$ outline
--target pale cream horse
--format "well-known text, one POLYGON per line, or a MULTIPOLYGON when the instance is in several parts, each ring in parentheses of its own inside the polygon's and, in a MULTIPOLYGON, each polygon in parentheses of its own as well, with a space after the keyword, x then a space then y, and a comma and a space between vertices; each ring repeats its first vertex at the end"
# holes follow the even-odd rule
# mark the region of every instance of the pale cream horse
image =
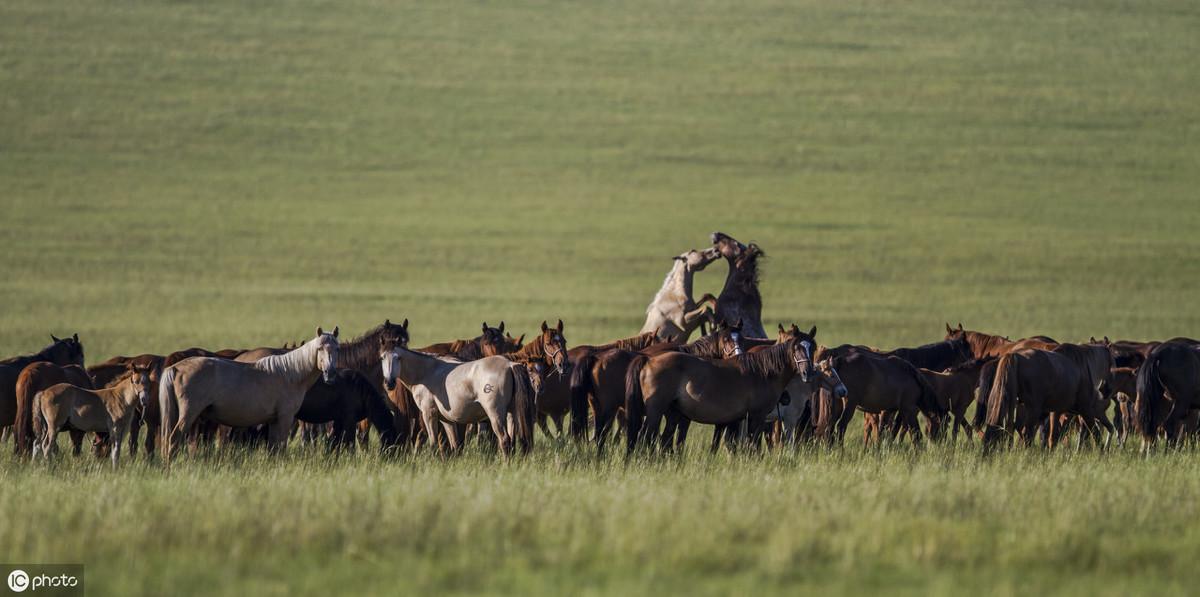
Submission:
POLYGON ((208 419, 227 426, 239 428, 268 424, 268 443, 274 451, 285 448, 295 417, 309 388, 321 377, 328 384, 335 382, 338 350, 338 327, 330 334, 317 327, 317 336, 291 352, 262 358, 253 363, 242 363, 218 358, 192 357, 170 366, 162 373, 159 395, 162 416, 163 450, 164 462, 169 462, 172 451, 202 414, 208 419))
POLYGON ((489 421, 499 444, 502 455, 507 456, 515 439, 525 449, 531 448, 533 441, 533 392, 526 367, 523 363, 513 362, 502 356, 492 356, 473 361, 463 362, 449 358, 441 358, 400 347, 383 345, 380 349, 385 388, 392 390, 398 380, 410 391, 421 413, 423 423, 430 439, 438 437, 435 426, 440 422, 449 439, 451 451, 456 452, 461 444, 455 424, 473 424, 489 421))
POLYGON ((123 378, 117 383, 108 388, 97 390, 84 389, 67 383, 57 384, 40 392, 34 397, 32 409, 33 424, 37 437, 33 452, 35 458, 39 452, 46 458, 57 452, 57 437, 60 431, 68 429, 84 432, 105 433, 109 434, 111 462, 113 467, 117 466, 123 441, 128 433, 136 411, 135 402, 145 403, 151 383, 149 379, 152 367, 130 365, 123 378))
POLYGON ((662 286, 646 310, 647 318, 640 333, 655 332, 661 341, 683 343, 687 341, 693 331, 704 321, 706 305, 716 306, 716 298, 707 293, 698 303, 692 299, 694 273, 704 270, 706 266, 721 256, 717 248, 713 247, 703 251, 691 250, 675 257, 674 266, 667 275, 662 286))

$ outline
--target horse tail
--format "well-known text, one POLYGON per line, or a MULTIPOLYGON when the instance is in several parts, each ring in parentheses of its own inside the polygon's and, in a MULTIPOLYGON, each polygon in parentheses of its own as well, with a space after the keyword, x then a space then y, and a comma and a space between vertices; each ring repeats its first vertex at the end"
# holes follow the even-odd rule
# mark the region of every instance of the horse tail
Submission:
POLYGON ((1153 353, 1139 369, 1136 381, 1136 390, 1135 411, 1137 430, 1147 439, 1153 438, 1155 434, 1155 421, 1158 417, 1158 410, 1164 399, 1164 388, 1159 375, 1161 356, 1153 353))
POLYGON ((631 452, 636 445, 641 429, 645 415, 645 406, 641 383, 641 374, 649 359, 645 354, 638 354, 630 363, 626 374, 625 385, 625 402, 627 439, 626 437, 627 452, 631 452))
POLYGON ((535 412, 532 386, 525 365, 513 363, 509 367, 509 373, 513 383, 513 400, 511 410, 514 420, 515 436, 523 451, 529 452, 533 447, 534 437, 533 433, 535 412))
POLYGON ((1009 413, 1013 408, 1018 385, 1017 376, 1017 363, 1015 357, 1011 354, 1006 354, 1000 358, 997 366, 995 376, 988 398, 986 424, 991 427, 1000 427, 1001 420, 1005 413, 1009 413))
POLYGON ((33 438, 33 415, 35 394, 32 390, 34 383, 31 375, 25 374, 19 376, 15 390, 16 406, 14 455, 21 456, 29 453, 33 438))
POLYGON ((970 424, 975 429, 982 429, 985 422, 987 409, 987 397, 990 392, 992 384, 994 380, 994 361, 984 365, 980 370, 974 397, 975 403, 975 410, 974 415, 970 424))
POLYGON ((171 437, 178 418, 178 406, 175 388, 176 369, 173 365, 164 369, 159 384, 160 426, 160 448, 165 462, 171 449, 171 437))
POLYGON ((582 356, 574 365, 570 379, 570 386, 571 436, 577 440, 585 438, 588 418, 588 403, 590 394, 594 391, 594 385, 592 373, 597 359, 594 351, 582 356))

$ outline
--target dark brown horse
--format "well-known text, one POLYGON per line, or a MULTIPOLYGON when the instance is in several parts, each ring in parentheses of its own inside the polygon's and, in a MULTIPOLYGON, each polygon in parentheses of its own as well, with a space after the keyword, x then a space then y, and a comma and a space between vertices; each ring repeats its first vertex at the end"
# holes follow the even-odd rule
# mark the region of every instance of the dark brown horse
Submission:
MULTIPOLYGON (((93 385, 88 377, 87 372, 77 365, 62 366, 46 361, 39 361, 26 366, 17 379, 15 390, 17 405, 15 428, 15 453, 22 456, 29 455, 34 442, 33 423, 33 410, 34 399, 38 392, 60 383, 67 383, 87 389, 93 389, 93 385)), ((83 432, 72 432, 71 437, 76 455, 80 452, 83 432)))
MULTIPOLYGON (((572 369, 571 384, 572 406, 576 408, 582 404, 582 412, 572 412, 572 421, 587 419, 587 407, 591 406, 594 428, 593 439, 599 451, 603 451, 614 421, 624 414, 626 376, 630 363, 640 354, 650 355, 673 351, 707 358, 722 359, 741 353, 740 334, 736 329, 721 324, 716 331, 689 344, 659 343, 640 351, 616 348, 584 355, 572 369)), ((686 438, 686 421, 683 421, 682 437, 686 438)))
POLYGON ((1136 389, 1137 395, 1134 407, 1136 426, 1142 437, 1142 450, 1147 453, 1156 441, 1161 428, 1165 434, 1168 444, 1172 446, 1176 444, 1185 420, 1194 409, 1200 408, 1200 351, 1187 341, 1167 341, 1153 349, 1146 361, 1138 370, 1136 389))
MULTIPOLYGON (((1087 371, 1064 354, 1036 349, 1023 349, 1005 354, 997 361, 995 377, 991 383, 987 403, 987 415, 983 441, 985 453, 991 452, 1002 430, 1017 433, 1026 445, 1031 444, 1038 426, 1049 417, 1052 426, 1056 419, 1051 413, 1071 414, 1078 415, 1085 429, 1094 430, 1097 419, 1107 422, 1102 403, 1087 371)), ((1052 427, 1048 433, 1047 449, 1053 449, 1055 433, 1052 427)))
MULTIPOLYGON (((966 418, 966 411, 975 398, 975 392, 979 384, 980 373, 987 361, 975 360, 941 371, 932 371, 924 368, 920 369, 922 375, 936 393, 940 407, 948 412, 953 418, 951 425, 951 441, 957 443, 959 428, 963 429, 968 435, 973 432, 973 428, 966 418)), ((933 430, 931 421, 930 431, 931 435, 933 430)))
POLYGON ((626 382, 627 452, 632 452, 638 443, 656 444, 661 419, 673 410, 680 416, 694 422, 716 425, 734 423, 746 418, 748 426, 747 436, 752 445, 758 445, 768 412, 777 406, 788 382, 797 374, 805 381, 813 376, 815 341, 810 333, 800 336, 758 352, 742 354, 727 360, 707 359, 677 352, 670 352, 651 357, 639 354, 628 367, 626 382))
POLYGON ((819 403, 819 434, 831 443, 844 441, 844 435, 856 409, 875 415, 895 411, 897 417, 893 435, 902 431, 910 433, 914 444, 920 446, 921 440, 918 412, 925 415, 933 424, 931 428, 931 439, 936 439, 940 423, 948 410, 942 406, 934 389, 914 366, 901 358, 853 348, 839 348, 820 353, 822 360, 828 359, 833 367, 839 372, 847 392, 840 404, 834 404, 835 398, 822 391, 819 403))
MULTIPOLYGON (((391 346, 407 347, 409 341, 408 318, 400 324, 393 324, 388 318, 384 323, 369 330, 356 339, 340 343, 338 359, 338 369, 349 369, 359 372, 379 394, 389 398, 389 407, 393 415, 393 423, 396 444, 403 445, 411 441, 414 428, 419 426, 418 421, 420 416, 411 400, 395 400, 392 394, 384 386, 384 378, 380 355, 380 347, 383 342, 391 346)), ((360 436, 360 443, 365 444, 367 438, 360 436)))
POLYGON ((359 421, 367 420, 380 435, 381 449, 386 449, 396 444, 397 436, 394 419, 386 398, 365 375, 354 369, 341 369, 333 384, 315 383, 305 395, 303 403, 296 416, 297 420, 311 424, 332 423, 332 435, 326 436, 328 449, 354 449, 356 442, 356 432, 359 421))
POLYGON ((745 245, 720 232, 712 234, 714 246, 728 262, 729 268, 723 289, 717 299, 715 319, 719 322, 725 322, 740 328, 746 336, 766 339, 767 335, 761 318, 762 302, 758 287, 759 279, 758 260, 766 255, 756 244, 745 245))
POLYGON ((48 362, 62 366, 75 364, 83 368, 84 358, 84 351, 76 333, 72 337, 61 339, 51 335, 52 343, 37 353, 29 355, 13 357, 0 361, 0 431, 13 425, 16 419, 17 411, 16 386, 18 378, 25 367, 36 362, 48 362))
POLYGON ((959 335, 945 340, 913 348, 898 348, 888 351, 882 351, 881 354, 899 357, 916 367, 934 371, 942 371, 946 369, 959 366, 973 360, 973 354, 970 344, 964 336, 959 335))

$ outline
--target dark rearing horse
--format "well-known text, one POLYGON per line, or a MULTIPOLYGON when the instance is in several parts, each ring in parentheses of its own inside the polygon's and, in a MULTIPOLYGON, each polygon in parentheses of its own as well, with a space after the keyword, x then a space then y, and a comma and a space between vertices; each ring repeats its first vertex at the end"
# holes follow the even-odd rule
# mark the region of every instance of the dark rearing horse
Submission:
POLYGON ((729 269, 723 289, 717 299, 716 314, 716 322, 725 322, 741 329, 744 335, 751 338, 768 338, 761 319, 762 301, 758 288, 758 259, 766 255, 755 243, 747 246, 719 231, 712 234, 713 245, 729 264, 729 269))

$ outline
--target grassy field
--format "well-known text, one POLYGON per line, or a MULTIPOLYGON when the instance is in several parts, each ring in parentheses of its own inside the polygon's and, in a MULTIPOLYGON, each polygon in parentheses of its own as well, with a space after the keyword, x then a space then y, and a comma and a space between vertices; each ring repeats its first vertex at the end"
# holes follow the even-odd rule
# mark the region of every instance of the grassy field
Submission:
MULTIPOLYGON (((940 340, 943 321, 1018 336, 1158 338, 1200 334, 1200 203, 1200 6, 1183 1, 951 2, 436 2, 108 2, 8 0, 0 4, 0 355, 32 352, 55 334, 80 333, 93 363, 114 354, 281 344, 336 324, 352 335, 389 318, 411 320, 414 345, 475 335, 482 320, 530 331, 544 319, 564 319, 570 344, 631 336, 676 253, 703 245, 713 229, 760 243, 769 254, 763 285, 766 320, 819 325, 821 341, 896 346, 940 340)), ((502 468, 477 453, 447 464, 425 457, 328 459, 296 449, 282 464, 240 454, 187 464, 169 475, 137 463, 115 475, 89 460, 30 470, 0 455, 0 561, 84 561, 93 594, 354 592, 697 593, 826 591, 1180 593, 1195 585, 1197 463, 1187 452, 1143 462, 1132 454, 1011 454, 982 464, 973 449, 789 454, 764 459, 700 455, 663 463, 594 462, 544 442, 534 458, 502 468)), ((700 275, 697 292, 719 290, 724 268, 700 275)))

